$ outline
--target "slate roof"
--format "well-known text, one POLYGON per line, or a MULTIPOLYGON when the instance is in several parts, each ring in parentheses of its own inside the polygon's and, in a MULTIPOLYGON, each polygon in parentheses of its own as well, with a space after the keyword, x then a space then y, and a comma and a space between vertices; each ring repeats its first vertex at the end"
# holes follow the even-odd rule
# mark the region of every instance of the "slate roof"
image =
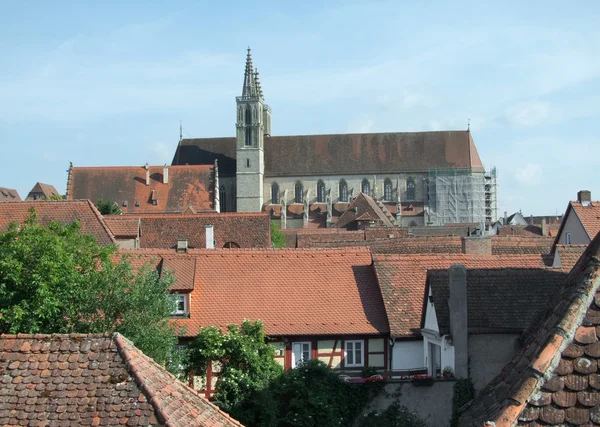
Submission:
POLYGON ((339 218, 335 224, 335 228, 344 228, 356 221, 376 221, 381 225, 387 227, 392 227, 394 226, 374 200, 373 198, 361 192, 350 204, 344 213, 339 218))
POLYGON ((119 334, 109 335, 27 335, 0 335, 0 373, 2 380, 0 391, 0 425, 63 426, 98 425, 159 426, 237 426, 241 425, 173 376, 134 346, 129 340, 119 334))
POLYGON ((600 233, 593 240, 572 270, 540 321, 531 331, 519 353, 475 399, 463 408, 459 425, 466 427, 490 425, 501 426, 527 426, 600 425, 600 371, 598 363, 600 359, 600 233))
POLYGON ((34 195, 37 197, 44 197, 51 198, 49 197, 60 195, 60 194, 53 185, 37 182, 28 194, 26 200, 30 200, 34 199, 34 195))
POLYGON ((206 248, 205 228, 208 225, 213 225, 213 233, 218 247, 222 247, 228 243, 234 243, 243 248, 266 248, 271 247, 270 225, 270 219, 267 213, 214 213, 210 214, 182 214, 144 215, 137 217, 141 221, 142 233, 140 244, 140 248, 175 248, 178 240, 187 240, 189 248, 206 248))
POLYGON ((422 317, 426 292, 427 270, 445 270, 456 264, 463 264, 468 269, 536 268, 542 268, 546 265, 541 255, 521 255, 483 256, 459 254, 424 254, 402 255, 379 255, 374 255, 374 264, 389 322, 391 335, 395 337, 410 337, 420 335, 420 330, 422 326, 422 317))
POLYGON ((150 176, 150 185, 146 186, 146 169, 142 166, 96 167, 71 167, 67 191, 67 199, 89 199, 96 203, 99 199, 114 201, 125 214, 182 212, 190 206, 197 211, 210 211, 214 210, 213 201, 213 191, 214 168, 211 164, 201 166, 169 166, 168 171, 168 183, 163 185, 163 166, 149 166, 150 176), (152 199, 157 199, 157 205, 153 204, 152 199), (135 206, 138 201, 140 206, 135 206))
POLYGON ((18 193, 15 189, 11 189, 3 187, 0 187, 0 202, 9 201, 20 201, 22 200, 18 193))
POLYGON ((104 216, 104 221, 105 223, 116 238, 132 238, 137 237, 140 233, 140 219, 126 216, 116 216, 104 216))
POLYGON ((52 221, 56 221, 66 225, 75 221, 79 221, 82 233, 93 235, 98 243, 104 245, 112 244, 116 242, 112 234, 104 222, 103 217, 96 208, 89 200, 57 201, 41 201, 7 202, 0 204, 0 232, 6 231, 12 222, 22 223, 31 213, 31 209, 34 209, 40 224, 45 225, 52 221))
MULTIPOLYGON (((483 172, 483 166, 474 144, 470 131, 439 131, 429 132, 350 134, 285 136, 264 137, 265 177, 286 176, 332 175, 362 174, 367 175, 386 173, 411 172, 427 172, 432 168, 467 168, 483 172)), ((198 138, 181 140, 173 160, 173 165, 196 164, 213 164, 216 158, 219 162, 219 171, 222 176, 235 176, 236 138, 198 138)))
MULTIPOLYGON (((567 272, 544 269, 505 268, 501 269, 467 269, 467 323, 469 333, 522 333, 533 323, 546 308, 549 301, 561 287, 566 277, 567 272)), ((449 281, 448 270, 429 270, 427 280, 427 287, 432 290, 432 295, 439 328, 442 335, 450 334, 450 316, 448 303, 449 295, 449 281)))
POLYGON ((172 259, 188 259, 193 256, 196 260, 194 289, 191 293, 190 318, 173 320, 177 325, 186 327, 185 336, 196 336, 201 327, 212 326, 224 328, 229 324, 239 324, 245 319, 263 321, 266 333, 271 336, 292 335, 388 334, 389 328, 381 294, 373 268, 371 255, 368 249, 350 248, 333 250, 303 249, 234 249, 192 250, 185 254, 175 254, 157 250, 145 250, 129 251, 133 255, 141 254, 148 259, 166 257, 172 259))
POLYGON ((559 267, 565 270, 570 271, 574 266, 585 251, 587 247, 586 245, 557 245, 555 248, 555 252, 554 267, 559 267), (556 257, 558 254, 558 259, 556 257))

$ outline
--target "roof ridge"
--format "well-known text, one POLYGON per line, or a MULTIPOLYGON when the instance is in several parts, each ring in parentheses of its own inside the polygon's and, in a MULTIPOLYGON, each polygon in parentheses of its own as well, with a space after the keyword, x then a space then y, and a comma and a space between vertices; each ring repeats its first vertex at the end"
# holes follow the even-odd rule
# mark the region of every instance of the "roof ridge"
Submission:
POLYGON ((113 244, 117 245, 118 244, 114 236, 114 235, 110 229, 106 224, 102 215, 100 212, 92 202, 88 199, 87 198, 87 202, 91 209, 94 214, 99 221, 104 230, 106 231, 109 236, 109 237, 113 244))
POLYGON ((41 334, 42 333, 32 334, 19 333, 17 334, 0 334, 0 339, 44 339, 51 338, 66 339, 70 339, 77 338, 75 339, 88 338, 94 339, 103 338, 110 338, 114 335, 111 333, 92 333, 88 334, 80 333, 63 333, 41 334))

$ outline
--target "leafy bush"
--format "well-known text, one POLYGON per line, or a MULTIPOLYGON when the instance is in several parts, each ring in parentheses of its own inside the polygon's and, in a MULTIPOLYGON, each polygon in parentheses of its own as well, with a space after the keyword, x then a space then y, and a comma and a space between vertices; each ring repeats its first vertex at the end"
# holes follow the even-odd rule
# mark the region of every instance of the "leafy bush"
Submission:
POLYGON ((475 391, 474 386, 470 378, 460 378, 456 380, 454 387, 454 393, 452 405, 452 410, 451 427, 457 427, 459 419, 459 409, 475 397, 475 391))
POLYGON ((285 236, 275 221, 271 221, 271 225, 270 227, 272 247, 275 248, 284 248, 286 245, 285 236))
POLYGON ((426 423, 416 415, 403 406, 401 406, 397 403, 394 403, 381 413, 374 411, 367 414, 358 422, 358 427, 427 427, 426 423))
POLYGON ((96 206, 99 211, 102 215, 120 215, 123 213, 122 212, 119 206, 113 201, 105 201, 101 199, 97 201, 96 206))

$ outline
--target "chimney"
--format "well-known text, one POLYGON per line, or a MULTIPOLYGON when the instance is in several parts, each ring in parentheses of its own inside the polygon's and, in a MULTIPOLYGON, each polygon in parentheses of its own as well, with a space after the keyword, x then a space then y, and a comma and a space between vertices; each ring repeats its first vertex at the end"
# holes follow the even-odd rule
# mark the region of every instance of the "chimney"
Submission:
POLYGON ((507 211, 504 211, 504 220, 503 225, 507 225, 508 215, 507 216, 507 211))
POLYGON ((144 166, 146 173, 146 185, 149 186, 150 184, 150 178, 149 165, 147 162, 144 166))
POLYGON ((542 236, 547 236, 548 234, 546 219, 547 218, 543 218, 541 224, 542 236))
POLYGON ((591 202, 591 192, 588 190, 582 190, 577 193, 577 201, 581 203, 583 207, 584 206, 589 206, 591 202))
POLYGON ((214 228, 212 225, 208 225, 206 226, 205 226, 206 246, 207 249, 215 249, 214 228))
POLYGON ((188 248, 188 241, 186 240, 177 240, 177 244, 176 251, 178 253, 186 253, 188 248))
POLYGON ((163 168, 163 184, 168 184, 168 180, 169 176, 168 175, 168 165, 165 164, 163 168))
POLYGON ((492 242, 490 236, 480 235, 461 237, 462 254, 479 255, 483 255, 492 256, 492 242))
POLYGON ((448 302, 450 315, 450 331, 454 348, 455 370, 455 374, 457 378, 468 378, 468 330, 467 301, 467 275, 466 268, 462 265, 454 264, 449 270, 449 298, 448 302))
POLYGON ((533 220, 533 216, 531 213, 530 218, 530 224, 528 225, 534 225, 533 220))

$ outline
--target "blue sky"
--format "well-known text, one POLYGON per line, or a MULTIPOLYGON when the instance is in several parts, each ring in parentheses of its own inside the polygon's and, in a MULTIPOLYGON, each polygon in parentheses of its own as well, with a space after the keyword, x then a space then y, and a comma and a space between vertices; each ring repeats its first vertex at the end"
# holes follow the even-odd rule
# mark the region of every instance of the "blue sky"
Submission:
POLYGON ((77 166, 163 164, 171 161, 179 136, 179 120, 183 121, 184 137, 234 136, 235 98, 241 91, 246 47, 250 44, 267 101, 273 109, 273 135, 295 134, 466 129, 468 118, 480 155, 486 167, 498 167, 500 210, 536 215, 561 213, 579 189, 591 189, 593 199, 600 199, 600 131, 600 3, 596 0, 572 2, 542 1, 467 2, 459 1, 219 2, 81 2, 3 1, 0 25, 0 186, 17 188, 23 198, 36 181, 53 184, 64 193, 69 162, 77 166))

